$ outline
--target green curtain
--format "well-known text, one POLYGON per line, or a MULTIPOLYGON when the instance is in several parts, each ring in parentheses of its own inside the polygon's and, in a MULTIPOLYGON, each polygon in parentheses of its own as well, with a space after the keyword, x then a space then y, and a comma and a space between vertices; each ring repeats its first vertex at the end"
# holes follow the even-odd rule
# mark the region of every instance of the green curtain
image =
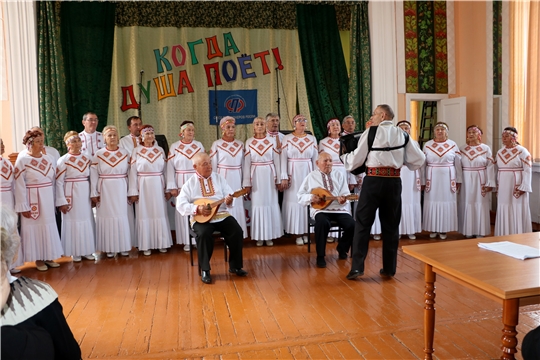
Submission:
POLYGON ((65 63, 67 98, 69 113, 69 122, 70 130, 83 131, 82 116, 89 111, 95 112, 99 119, 98 131, 107 124, 114 39, 115 13, 115 3, 107 2, 62 2, 61 11, 61 40, 65 63))
POLYGON ((65 84, 66 82, 63 63, 63 59, 59 33, 60 32, 59 15, 59 2, 48 1, 44 2, 37 2, 38 42, 38 72, 40 115, 40 125, 43 129, 45 134, 45 143, 57 149, 63 154, 66 150, 63 140, 63 136, 68 129, 68 115, 65 92, 65 84))
POLYGON ((307 92, 314 135, 319 140, 327 136, 326 123, 329 119, 336 117, 340 120, 349 113, 348 98, 348 76, 337 24, 334 6, 330 5, 297 5, 297 13, 298 33, 307 92))
POLYGON ((349 85, 349 112, 357 121, 357 130, 365 130, 365 123, 370 117, 372 108, 371 89, 371 69, 369 19, 368 16, 368 1, 362 1, 352 7, 351 32, 350 70, 349 85))

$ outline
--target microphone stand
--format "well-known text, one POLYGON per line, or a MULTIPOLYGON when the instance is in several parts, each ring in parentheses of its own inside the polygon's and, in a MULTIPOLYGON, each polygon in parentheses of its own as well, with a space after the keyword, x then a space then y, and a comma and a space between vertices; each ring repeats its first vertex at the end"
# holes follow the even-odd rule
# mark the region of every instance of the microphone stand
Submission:
POLYGON ((219 139, 219 132, 218 113, 218 109, 217 90, 216 75, 216 71, 214 71, 214 104, 216 125, 216 140, 219 139))
POLYGON ((140 79, 139 84, 140 82, 139 93, 139 99, 138 112, 138 116, 141 120, 142 122, 142 79, 144 71, 145 70, 141 70, 140 73, 140 79))
MULTIPOLYGON (((276 104, 277 102, 278 115, 281 120, 280 109, 280 99, 279 82, 279 67, 277 67, 275 68, 276 72, 276 79, 277 95, 277 99, 276 104)), ((279 132, 279 127, 278 130, 279 132)))

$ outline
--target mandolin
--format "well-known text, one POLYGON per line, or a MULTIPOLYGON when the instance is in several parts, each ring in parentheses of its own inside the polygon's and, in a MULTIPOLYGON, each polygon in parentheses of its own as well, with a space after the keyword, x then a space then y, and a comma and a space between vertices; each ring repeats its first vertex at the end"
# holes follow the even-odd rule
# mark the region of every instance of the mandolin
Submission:
MULTIPOLYGON (((338 199, 338 196, 333 196, 328 190, 319 187, 312 190, 311 194, 319 196, 321 199, 321 201, 317 203, 312 203, 311 206, 315 209, 322 210, 328 207, 333 201, 338 199)), ((351 194, 343 196, 348 200, 351 201, 357 201, 359 196, 356 194, 351 194)))
MULTIPOLYGON (((198 199, 194 201, 194 205, 205 205, 207 209, 211 211, 210 215, 205 216, 201 214, 194 215, 193 220, 199 223, 205 223, 211 220, 211 219, 216 213, 220 205, 224 202, 226 198, 221 199, 216 201, 210 202, 206 199, 202 198, 203 199, 198 199)), ((235 198, 248 194, 248 189, 241 189, 230 195, 235 198)))

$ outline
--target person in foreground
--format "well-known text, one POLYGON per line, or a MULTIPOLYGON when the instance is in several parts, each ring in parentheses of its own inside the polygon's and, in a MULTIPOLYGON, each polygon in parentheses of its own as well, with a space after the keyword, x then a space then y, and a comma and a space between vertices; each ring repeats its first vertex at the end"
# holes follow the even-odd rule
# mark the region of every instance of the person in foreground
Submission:
POLYGON ((326 242, 331 225, 332 220, 336 221, 344 230, 344 233, 337 246, 339 259, 346 259, 350 248, 355 226, 355 222, 349 213, 350 207, 347 202, 346 196, 350 194, 346 178, 341 172, 332 169, 333 162, 331 155, 325 152, 321 152, 318 157, 316 164, 318 168, 310 173, 303 181, 298 192, 298 199, 299 203, 305 206, 311 203, 310 216, 315 219, 315 233, 317 257, 316 267, 325 268, 326 242), (337 198, 327 206, 321 209, 317 206, 323 202, 326 204, 324 196, 320 194, 325 192, 322 189, 326 190, 330 195, 337 198))
POLYGON ((372 120, 373 126, 377 126, 376 133, 372 149, 368 152, 368 137, 369 131, 364 132, 359 141, 357 149, 352 152, 341 156, 347 170, 351 171, 366 163, 366 176, 363 183, 359 201, 356 212, 355 234, 353 240, 353 255, 352 268, 346 278, 352 280, 364 274, 364 262, 367 256, 370 230, 375 218, 376 211, 379 210, 383 242, 382 250, 383 264, 380 274, 384 276, 394 276, 396 272, 397 256, 399 241, 399 225, 401 217, 401 197, 402 187, 400 175, 400 169, 404 164, 411 170, 415 170, 421 167, 425 160, 425 156, 418 146, 413 142, 408 140, 408 135, 401 129, 393 125, 392 120, 394 116, 392 109, 387 105, 379 105, 374 111, 372 120))
POLYGON ((229 211, 233 204, 233 192, 224 177, 212 171, 212 163, 207 153, 199 153, 193 157, 193 166, 196 172, 182 187, 176 205, 177 211, 183 216, 191 215, 192 228, 197 235, 198 260, 202 273, 201 281, 209 285, 212 281, 210 271, 210 261, 214 247, 213 231, 220 231, 230 251, 229 266, 229 272, 241 276, 247 276, 247 271, 243 270, 243 230, 229 211), (214 209, 210 209, 205 205, 198 205, 194 202, 202 198, 207 203, 223 201, 214 214, 214 209))
POLYGON ((51 286, 40 281, 24 277, 16 278, 11 276, 8 270, 20 245, 20 241, 16 231, 17 219, 15 213, 3 206, 0 209, 0 217, 2 221, 1 238, 0 286, 2 291, 1 304, 1 359, 55 359, 76 360, 81 359, 81 350, 68 325, 62 311, 62 307, 58 300, 58 296, 51 286))

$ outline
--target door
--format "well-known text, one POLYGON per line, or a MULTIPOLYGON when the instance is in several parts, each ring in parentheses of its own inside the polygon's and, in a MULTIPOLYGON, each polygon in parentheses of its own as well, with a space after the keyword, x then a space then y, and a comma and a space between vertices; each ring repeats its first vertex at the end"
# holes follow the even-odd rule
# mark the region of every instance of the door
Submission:
POLYGON ((459 97, 439 101, 437 110, 438 116, 438 121, 445 122, 449 127, 449 139, 454 141, 460 147, 466 143, 466 97, 459 97))

